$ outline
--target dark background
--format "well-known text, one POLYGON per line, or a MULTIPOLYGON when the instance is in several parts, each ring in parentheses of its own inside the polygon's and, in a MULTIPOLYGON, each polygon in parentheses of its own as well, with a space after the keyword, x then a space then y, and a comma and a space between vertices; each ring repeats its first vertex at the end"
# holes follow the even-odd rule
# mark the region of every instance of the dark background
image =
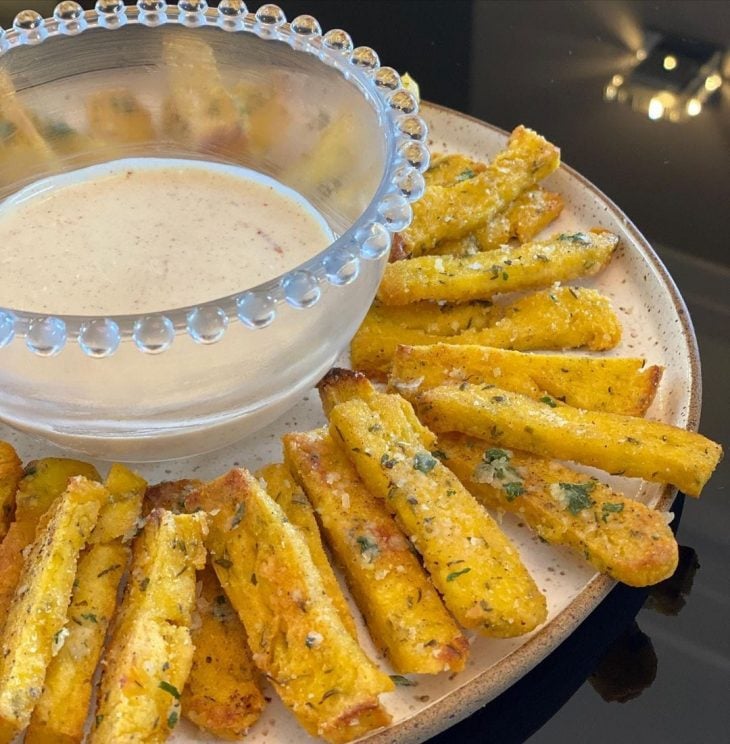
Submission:
MULTIPOLYGON (((585 2, 454 0, 281 0, 289 19, 302 12, 317 16, 324 29, 342 27, 349 31, 357 44, 374 46, 384 62, 418 79, 424 98, 471 114, 509 130, 523 122, 562 146, 564 160, 599 186, 630 216, 666 263, 685 298, 695 324, 703 363, 704 405, 702 432, 718 441, 728 442, 728 370, 730 366, 730 255, 728 238, 730 205, 730 81, 698 117, 680 124, 651 120, 623 105, 603 101, 603 90, 612 75, 630 70, 648 28, 726 45, 730 39, 730 2, 585 2)), ((687 500, 678 533, 684 567, 674 582, 651 593, 619 587, 567 642, 521 682, 476 715, 437 738, 438 744, 478 742, 551 744, 555 742, 659 742, 671 744, 724 744, 730 740, 730 511, 727 465, 721 465, 699 503, 687 500)), ((14 12, 29 5, 49 16, 54 2, 0 0, 0 25, 10 26, 14 12)))

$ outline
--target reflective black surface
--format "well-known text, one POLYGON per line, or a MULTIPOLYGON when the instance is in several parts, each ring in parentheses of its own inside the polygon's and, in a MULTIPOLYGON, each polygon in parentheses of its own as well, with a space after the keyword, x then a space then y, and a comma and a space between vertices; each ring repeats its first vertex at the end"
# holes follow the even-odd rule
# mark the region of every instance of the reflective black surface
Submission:
MULTIPOLYGON (((728 248, 730 201, 730 86, 728 82, 705 103, 700 113, 683 123, 654 120, 624 104, 604 99, 606 86, 614 75, 629 76, 650 30, 716 45, 730 43, 730 2, 498 2, 455 0, 280 0, 289 18, 305 12, 315 15, 324 28, 345 27, 357 43, 375 47, 384 62, 417 78, 424 98, 466 112, 507 129, 524 122, 561 145, 564 159, 604 190, 638 226, 664 260, 687 301, 696 328, 703 365, 704 403, 701 431, 717 441, 728 443, 728 384, 730 364, 730 254, 728 248)), ((677 579, 649 592, 618 587, 561 647, 518 683, 478 713, 433 739, 439 744, 477 742, 551 744, 555 742, 660 742, 670 744, 721 744, 730 741, 730 507, 728 466, 723 463, 698 502, 687 498, 678 532, 683 561, 677 579)), ((0 1, 0 25, 7 26, 18 5, 34 6, 46 13, 53 3, 0 1)))

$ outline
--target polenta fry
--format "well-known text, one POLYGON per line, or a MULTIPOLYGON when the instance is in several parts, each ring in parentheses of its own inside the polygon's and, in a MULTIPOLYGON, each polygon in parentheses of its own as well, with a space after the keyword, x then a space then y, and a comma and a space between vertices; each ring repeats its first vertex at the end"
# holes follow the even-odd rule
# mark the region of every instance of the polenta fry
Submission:
POLYGON ((546 601, 521 561, 517 551, 494 521, 444 466, 414 438, 404 439, 401 409, 355 399, 336 405, 330 413, 330 433, 346 452, 370 491, 383 500, 422 557, 434 584, 458 622, 485 635, 497 637, 513 637, 530 631, 546 619, 546 601))
POLYGON ((129 89, 104 89, 90 95, 86 100, 86 108, 89 130, 102 141, 118 144, 129 145, 152 142, 156 136, 152 114, 129 89))
POLYGON ((154 510, 149 516, 145 527, 133 546, 133 558, 129 580, 105 659, 99 692, 95 721, 90 734, 91 744, 117 744, 122 741, 147 742, 151 744, 164 741, 179 720, 181 710, 180 697, 192 664, 193 648, 190 629, 195 601, 196 571, 205 565, 204 539, 206 528, 205 514, 175 515, 163 510, 154 510))
POLYGON ((488 440, 497 446, 524 450, 540 456, 571 460, 602 469, 611 473, 644 478, 649 481, 672 484, 690 496, 698 496, 722 457, 722 447, 698 434, 659 422, 611 413, 587 411, 565 405, 558 407, 494 387, 484 387, 467 384, 456 387, 444 386, 426 391, 419 396, 417 406, 421 418, 436 432, 457 431, 488 440))
POLYGON ((382 501, 368 491, 350 462, 325 429, 304 434, 287 434, 283 439, 286 460, 314 504, 328 542, 345 575, 351 591, 364 616, 374 641, 387 656, 396 672, 434 674, 445 670, 460 671, 465 666, 469 645, 444 607, 438 595, 382 501))
POLYGON ((127 567, 130 550, 118 542, 107 545, 93 545, 80 557, 66 626, 54 637, 54 655, 46 673, 43 692, 35 707, 25 739, 26 744, 77 744, 82 741, 92 693, 93 679, 102 650, 108 626, 116 605, 118 585, 127 567))
POLYGON ((100 480, 100 476, 93 466, 79 461, 62 458, 43 458, 32 462, 25 467, 15 495, 16 503, 15 520, 10 526, 7 534, 0 545, 0 628, 5 619, 23 568, 25 550, 34 540, 38 521, 65 491, 71 477, 82 476, 95 481, 100 480))
POLYGON ((520 451, 496 448, 486 441, 451 432, 440 437, 438 446, 444 463, 482 504, 493 509, 515 513, 546 541, 552 544, 569 546, 591 563, 597 570, 631 586, 649 586, 672 576, 677 564, 679 548, 663 515, 638 502, 619 495, 603 484, 556 462, 520 451))
POLYGON ((15 520, 36 522, 65 490, 71 477, 82 476, 93 481, 100 481, 101 477, 95 467, 87 463, 71 459, 50 457, 32 461, 26 465, 23 477, 18 486, 16 497, 16 507, 15 520))
MULTIPOLYGON (((209 560, 200 578, 200 594, 198 599, 199 627, 192 629, 192 640, 195 648, 190 674, 182 694, 183 715, 201 728, 223 738, 234 739, 241 738, 260 716, 265 703, 258 673, 254 666, 246 632, 238 616, 231 606, 209 560)), ((191 480, 158 483, 147 490, 146 506, 185 513, 193 493, 204 485, 203 481, 191 480)))
POLYGON ((427 187, 436 186, 451 186, 474 177, 485 170, 486 164, 462 154, 432 155, 431 165, 424 175, 425 182, 427 187))
POLYGON ((317 386, 325 415, 328 416, 333 407, 339 403, 354 399, 364 400, 368 404, 372 403, 388 407, 394 406, 400 408, 400 413, 397 419, 403 427, 401 433, 404 439, 417 439, 425 448, 430 449, 434 447, 437 439, 434 434, 419 421, 411 404, 398 396, 387 395, 376 390, 368 378, 361 373, 347 369, 337 368, 332 368, 320 382, 317 386))
POLYGON ((629 358, 527 353, 470 345, 435 344, 430 346, 399 346, 394 357, 389 383, 390 389, 413 402, 418 394, 425 390, 443 385, 458 385, 466 382, 476 385, 494 385, 539 400, 554 399, 556 406, 561 401, 578 408, 637 416, 644 416, 654 397, 664 369, 654 365, 645 367, 643 359, 629 358))
POLYGON ((428 253, 438 255, 468 256, 482 251, 495 250, 515 238, 521 244, 532 240, 561 214, 565 203, 559 194, 536 187, 523 193, 502 213, 464 237, 457 240, 442 241, 428 253))
POLYGON ((191 671, 181 697, 183 715, 202 729, 224 739, 240 739, 259 718, 265 705, 258 672, 254 666, 248 646, 247 636, 238 616, 225 595, 211 565, 208 565, 199 576, 200 588, 197 610, 200 616, 200 624, 192 629, 192 640, 195 648, 191 671))
POLYGON ((414 206, 414 218, 409 228, 400 233, 404 253, 409 256, 420 256, 442 240, 460 238, 491 219, 503 210, 522 193, 533 186, 556 169, 560 161, 559 150, 533 131, 519 126, 511 135, 507 145, 481 173, 450 186, 431 186, 414 206))
POLYGON ((15 450, 9 443, 0 440, 0 540, 6 535, 14 510, 17 487, 23 475, 22 463, 15 450))
MULTIPOLYGON (((621 339, 621 327, 608 299, 594 289, 563 287, 534 293, 507 304, 488 308, 497 312, 487 327, 476 330, 469 329, 448 337, 449 344, 468 344, 522 350, 586 348, 595 351, 613 348, 621 339)), ((351 343, 351 359, 353 367, 375 377, 384 378, 389 371, 393 356, 399 344, 426 345, 445 342, 444 335, 430 333, 422 329, 408 328, 387 320, 386 308, 381 308, 367 316, 351 343)), ((406 311, 405 307, 396 310, 406 311)))
POLYGON ((553 284, 595 274, 605 267, 618 244, 618 237, 605 231, 556 235, 548 240, 529 243, 516 247, 507 246, 468 257, 440 256, 426 256, 388 264, 377 294, 378 299, 385 305, 404 305, 420 301, 464 302, 489 299, 498 294, 544 288, 553 284))
POLYGON ((134 472, 120 464, 113 464, 110 469, 104 482, 110 496, 109 501, 101 510, 95 529, 89 539, 89 544, 108 543, 121 538, 129 539, 133 537, 142 509, 142 503, 148 483, 134 472))
POLYGON ((33 710, 41 694, 47 667, 52 658, 54 642, 64 627, 79 555, 95 524, 101 504, 107 499, 107 492, 102 485, 81 477, 72 479, 64 493, 51 508, 41 523, 20 577, 19 585, 9 610, 3 631, 0 659, 0 742, 9 742, 28 725, 33 710))
POLYGON ((285 464, 269 464, 255 473, 256 477, 264 481, 267 493, 281 508, 291 523, 299 529, 308 547, 315 566, 318 570, 326 591, 349 634, 357 640, 357 629, 346 599, 343 594, 323 546, 313 507, 285 464))
POLYGON ((189 496, 187 508, 202 507, 211 514, 208 544, 216 573, 246 629, 255 663, 273 684, 285 704, 309 733, 334 743, 351 741, 390 722, 390 717, 377 700, 379 695, 393 689, 393 682, 371 662, 346 630, 325 590, 302 535, 286 518, 283 512, 247 471, 235 469, 189 496))

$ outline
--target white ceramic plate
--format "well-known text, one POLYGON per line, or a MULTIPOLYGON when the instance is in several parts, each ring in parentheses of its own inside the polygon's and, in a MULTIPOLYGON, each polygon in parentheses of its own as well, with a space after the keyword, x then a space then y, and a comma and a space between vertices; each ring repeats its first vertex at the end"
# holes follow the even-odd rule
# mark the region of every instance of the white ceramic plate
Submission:
MULTIPOLYGON (((418 686, 401 688, 383 698, 394 719, 391 728, 367 738, 369 744, 422 741, 464 717, 498 695, 542 660, 585 618, 613 586, 613 582, 596 574, 588 565, 567 551, 543 544, 508 515, 502 520, 505 530, 519 548, 525 562, 548 599, 549 618, 546 624, 528 636, 510 640, 474 639, 467 669, 461 674, 419 678, 418 686)), ((622 236, 622 247, 607 269, 587 283, 604 291, 611 299, 624 327, 623 342, 610 354, 644 356, 649 363, 664 365, 666 371, 648 417, 692 429, 697 427, 701 395, 699 362, 695 338, 686 308, 672 280, 644 238, 610 200, 578 174, 563 165, 545 184, 563 195, 567 205, 558 223, 548 229, 559 231, 604 227, 622 236)), ((186 477, 208 479, 240 464, 253 470, 281 457, 279 437, 290 430, 309 430, 325 423, 314 391, 267 429, 236 445, 211 455, 137 468, 151 482, 186 477)), ((476 120, 438 106, 424 105, 424 114, 430 125, 433 152, 462 152, 481 159, 490 158, 505 145, 506 133, 476 120)), ((270 690, 272 701, 246 739, 250 744, 273 744, 311 741, 270 690)), ((636 479, 610 478, 611 483, 622 492, 665 510, 669 508, 675 493, 672 489, 642 483, 636 479)), ((0 437, 13 443, 24 460, 57 453, 53 447, 0 426, 0 437)), ((183 721, 170 741, 190 743, 219 741, 183 721)), ((366 651, 377 656, 363 627, 360 638, 366 651)), ((570 159, 569 143, 563 143, 565 158, 570 159)))

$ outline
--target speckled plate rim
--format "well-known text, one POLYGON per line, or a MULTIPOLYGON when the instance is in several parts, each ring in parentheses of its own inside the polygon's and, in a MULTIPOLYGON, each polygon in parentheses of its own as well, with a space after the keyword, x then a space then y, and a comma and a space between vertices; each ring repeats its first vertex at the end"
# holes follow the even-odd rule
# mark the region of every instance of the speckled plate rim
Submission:
MULTIPOLYGON (((520 647, 489 669, 419 713, 367 738, 367 744, 417 744, 443 731, 472 714, 503 692, 543 660, 578 627, 608 594, 617 582, 605 576, 596 575, 569 605, 520 647)), ((688 346, 690 372, 689 399, 687 403, 687 428, 697 432, 700 419, 702 394, 700 357, 693 325, 688 310, 674 281, 666 268, 647 240, 612 200, 578 172, 563 163, 560 168, 604 203, 609 212, 622 220, 635 246, 668 292, 681 326, 681 334, 688 346)), ((474 117, 437 104, 422 102, 422 113, 427 122, 429 109, 464 120, 507 138, 508 132, 474 117)), ((677 494, 678 489, 668 486, 663 489, 654 507, 661 510, 669 510, 677 494)))

